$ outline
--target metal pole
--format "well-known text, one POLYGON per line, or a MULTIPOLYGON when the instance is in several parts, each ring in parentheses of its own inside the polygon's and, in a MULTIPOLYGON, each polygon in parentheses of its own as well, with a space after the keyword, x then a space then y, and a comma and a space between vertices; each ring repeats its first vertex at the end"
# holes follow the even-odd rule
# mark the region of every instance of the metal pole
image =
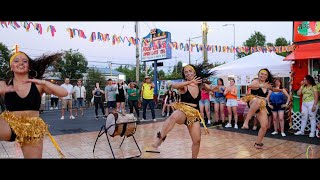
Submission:
POLYGON ((158 60, 154 61, 154 84, 155 86, 154 91, 154 95, 158 96, 156 95, 158 95, 157 80, 157 75, 158 77, 157 72, 157 61, 158 60))
MULTIPOLYGON (((233 24, 234 34, 234 42, 233 43, 235 48, 235 24, 233 24)), ((236 51, 234 51, 234 61, 235 59, 236 51)))
POLYGON ((191 46, 190 42, 191 40, 189 36, 189 64, 191 64, 191 58, 190 54, 191 50, 191 46))
MULTIPOLYGON (((136 44, 136 82, 139 82, 139 78, 140 66, 139 61, 140 63, 139 58, 139 46, 140 45, 136 44)), ((135 32, 136 38, 137 40, 139 36, 138 35, 138 21, 136 21, 135 24, 135 32)))
POLYGON ((208 59, 207 55, 208 57, 207 49, 205 45, 207 45, 207 30, 208 32, 207 23, 205 22, 203 22, 202 29, 202 33, 203 49, 203 56, 205 64, 207 61, 208 63, 208 59))

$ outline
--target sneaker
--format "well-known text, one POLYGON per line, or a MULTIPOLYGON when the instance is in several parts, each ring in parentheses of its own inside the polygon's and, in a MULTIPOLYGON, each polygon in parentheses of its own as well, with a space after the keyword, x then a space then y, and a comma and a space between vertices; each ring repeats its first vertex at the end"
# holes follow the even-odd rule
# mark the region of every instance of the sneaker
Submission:
POLYGON ((158 119, 153 119, 154 122, 158 121, 156 120, 158 119))
POLYGON ((298 132, 294 133, 294 135, 304 135, 304 133, 300 131, 296 131, 298 132))
POLYGON ((275 131, 270 134, 274 135, 279 134, 277 133, 279 132, 275 131))
POLYGON ((234 126, 234 129, 238 129, 238 125, 236 123, 234 126))
POLYGON ((167 115, 164 113, 162 113, 162 117, 165 117, 167 115))
POLYGON ((224 127, 227 128, 231 127, 233 126, 229 123, 224 127))
POLYGON ((207 123, 209 125, 211 125, 211 121, 209 119, 207 123))
POLYGON ((50 106, 50 110, 53 110, 55 108, 51 107, 50 106))
POLYGON ((143 117, 141 120, 141 122, 146 121, 143 117))
POLYGON ((168 118, 169 114, 168 112, 166 116, 167 116, 168 118))
POLYGON ((286 137, 286 134, 285 133, 281 133, 282 137, 286 137))
POLYGON ((315 133, 313 132, 314 133, 309 133, 309 137, 311 138, 315 137, 315 133))
POLYGON ((97 120, 99 120, 99 118, 97 117, 94 118, 97 120))
POLYGON ((61 120, 64 120, 64 116, 61 116, 61 120))
POLYGON ((58 107, 54 108, 57 110, 58 110, 58 107))
POLYGON ((72 115, 68 118, 70 119, 74 119, 76 118, 72 115))
POLYGON ((255 130, 253 131, 257 130, 257 126, 253 126, 252 130, 255 130))

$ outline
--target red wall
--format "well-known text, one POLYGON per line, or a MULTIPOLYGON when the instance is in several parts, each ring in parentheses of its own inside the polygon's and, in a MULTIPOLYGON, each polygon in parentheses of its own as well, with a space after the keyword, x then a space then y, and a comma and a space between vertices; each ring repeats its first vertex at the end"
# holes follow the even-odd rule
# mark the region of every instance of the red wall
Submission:
POLYGON ((294 65, 293 66, 294 77, 293 78, 293 90, 298 90, 300 87, 300 82, 303 80, 304 76, 308 75, 308 60, 296 60, 294 65))

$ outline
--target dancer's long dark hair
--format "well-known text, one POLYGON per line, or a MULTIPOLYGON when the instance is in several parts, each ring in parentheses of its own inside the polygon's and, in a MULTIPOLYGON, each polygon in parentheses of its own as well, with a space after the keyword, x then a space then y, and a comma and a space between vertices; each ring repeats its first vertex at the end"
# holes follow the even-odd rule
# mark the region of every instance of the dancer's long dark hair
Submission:
MULTIPOLYGON (((216 73, 216 71, 212 71, 211 69, 213 68, 213 64, 205 63, 200 63, 202 64, 195 65, 189 64, 190 67, 191 65, 194 69, 196 73, 196 76, 201 78, 202 79, 202 83, 198 85, 202 85, 201 84, 205 83, 209 84, 209 79, 208 79, 210 76, 214 76, 216 73)), ((186 67, 185 65, 182 69, 182 75, 183 79, 187 79, 186 78, 184 74, 184 68, 186 67)))
MULTIPOLYGON (((25 53, 20 51, 21 53, 25 54, 29 61, 29 70, 30 68, 29 77, 31 78, 42 79, 45 71, 50 65, 56 63, 62 59, 63 53, 57 53, 49 55, 45 55, 45 54, 40 57, 33 60, 25 53), (36 72, 36 73, 34 72, 35 70, 36 72)), ((6 77, 8 83, 13 78, 14 74, 10 74, 12 75, 6 75, 9 77, 6 77)))

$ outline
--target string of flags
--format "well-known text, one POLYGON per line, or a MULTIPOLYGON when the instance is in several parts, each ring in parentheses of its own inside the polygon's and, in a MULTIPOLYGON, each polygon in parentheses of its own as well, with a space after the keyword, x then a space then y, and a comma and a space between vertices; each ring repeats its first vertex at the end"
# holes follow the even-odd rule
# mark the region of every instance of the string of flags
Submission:
MULTIPOLYGON (((237 46, 238 47, 230 46, 212 45, 204 44, 196 44, 194 43, 190 44, 186 43, 170 42, 162 42, 158 40, 146 39, 141 40, 138 38, 123 36, 119 36, 115 34, 111 35, 107 33, 96 32, 92 32, 89 38, 90 42, 98 41, 107 42, 111 42, 112 45, 125 44, 126 42, 128 46, 134 45, 141 45, 141 44, 145 47, 161 48, 165 48, 168 46, 173 49, 194 52, 194 51, 201 52, 206 51, 214 53, 216 52, 229 53, 235 53, 233 52, 249 54, 247 53, 262 52, 274 52, 278 53, 285 52, 290 52, 295 49, 295 45, 281 46, 255 46, 257 47, 237 46)), ((25 32, 30 32, 31 25, 36 32, 42 36, 42 25, 39 23, 35 23, 26 21, 20 23, 21 27, 16 21, 0 21, 0 25, 4 28, 12 27, 16 30, 22 27, 27 31, 25 32)), ((72 28, 67 28, 66 31, 68 32, 70 39, 77 37, 84 39, 87 38, 84 31, 80 29, 72 28)), ((47 32, 49 32, 53 38, 54 37, 56 30, 52 24, 47 27, 47 32)))

